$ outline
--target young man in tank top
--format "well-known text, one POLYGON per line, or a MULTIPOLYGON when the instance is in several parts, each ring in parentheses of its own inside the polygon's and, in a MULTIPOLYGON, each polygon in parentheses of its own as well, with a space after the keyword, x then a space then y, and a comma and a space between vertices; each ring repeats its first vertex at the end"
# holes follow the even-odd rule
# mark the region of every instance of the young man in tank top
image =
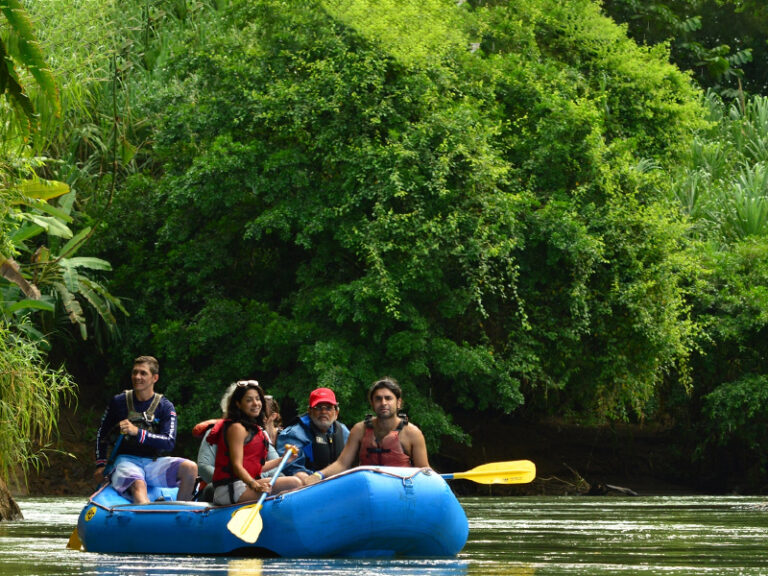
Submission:
POLYGON ((375 415, 354 425, 343 449, 337 460, 325 468, 314 473, 304 480, 305 485, 313 484, 328 476, 332 476, 350 468, 357 462, 362 465, 429 467, 425 438, 419 428, 409 423, 404 415, 399 413, 402 403, 402 391, 396 380, 386 377, 374 382, 368 392, 368 399, 375 415))

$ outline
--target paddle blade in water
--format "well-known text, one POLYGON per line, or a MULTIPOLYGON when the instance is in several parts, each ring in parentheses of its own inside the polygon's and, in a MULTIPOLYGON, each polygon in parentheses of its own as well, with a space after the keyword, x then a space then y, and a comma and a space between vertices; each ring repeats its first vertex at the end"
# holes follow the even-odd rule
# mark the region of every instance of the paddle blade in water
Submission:
POLYGON ((82 550, 82 544, 79 538, 77 527, 76 526, 71 534, 68 542, 66 547, 69 549, 78 550, 82 550))

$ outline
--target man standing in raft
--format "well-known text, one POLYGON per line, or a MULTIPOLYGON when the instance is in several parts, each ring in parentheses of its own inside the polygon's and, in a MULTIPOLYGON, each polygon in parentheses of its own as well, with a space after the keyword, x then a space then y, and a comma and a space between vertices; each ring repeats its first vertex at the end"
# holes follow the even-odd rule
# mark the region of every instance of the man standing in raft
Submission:
POLYGON ((337 460, 323 469, 314 473, 304 480, 305 485, 313 484, 329 476, 339 473, 352 467, 357 459, 361 465, 412 467, 424 468, 429 467, 428 456, 425 439, 419 428, 409 423, 405 415, 400 415, 399 410, 402 405, 402 390, 394 378, 385 377, 373 383, 368 392, 368 399, 375 414, 354 425, 342 452, 337 460))

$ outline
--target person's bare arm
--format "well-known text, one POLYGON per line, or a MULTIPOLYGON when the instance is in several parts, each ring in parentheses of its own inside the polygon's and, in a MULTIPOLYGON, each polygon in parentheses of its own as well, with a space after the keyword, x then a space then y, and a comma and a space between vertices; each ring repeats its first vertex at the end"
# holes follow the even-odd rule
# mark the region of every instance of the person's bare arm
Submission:
POLYGON ((253 490, 258 494, 262 492, 269 492, 271 488, 268 479, 258 479, 253 477, 243 466, 243 451, 244 443, 247 433, 245 427, 238 423, 232 423, 227 430, 227 441, 229 448, 230 463, 233 475, 238 479, 243 481, 247 487, 253 490))
MULTIPOLYGON (((353 464, 359 451, 364 431, 364 423, 361 422, 354 425, 351 431, 343 449, 337 460, 320 471, 325 478, 342 472, 350 468, 353 464)), ((304 479, 304 485, 310 485, 315 483, 321 480, 315 473, 304 479)))
POLYGON ((408 448, 414 467, 422 468, 426 468, 430 467, 425 439, 420 429, 414 425, 408 424, 403 431, 408 431, 406 439, 409 444, 404 446, 408 452, 408 448))

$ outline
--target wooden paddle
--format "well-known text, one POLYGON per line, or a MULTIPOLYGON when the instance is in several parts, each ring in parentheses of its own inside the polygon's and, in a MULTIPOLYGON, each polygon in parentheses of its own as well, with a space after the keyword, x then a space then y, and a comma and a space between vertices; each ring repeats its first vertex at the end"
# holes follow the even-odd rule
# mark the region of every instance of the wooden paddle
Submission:
MULTIPOLYGON (((114 468, 114 464, 118 453, 118 449, 123 439, 124 435, 120 433, 113 447, 103 472, 105 479, 109 476, 114 468)), ((78 531, 76 526, 71 534, 66 547, 67 549, 80 550, 82 549, 82 543, 79 537, 78 531)))
POLYGON ((483 484, 512 484, 529 483, 536 477, 536 468, 534 463, 528 460, 519 460, 484 464, 465 472, 446 474, 440 474, 445 480, 458 479, 466 479, 483 484))
MULTIPOLYGON (((228 530, 233 534, 242 540, 249 543, 254 543, 258 538, 262 530, 263 524, 260 514, 261 509, 267 493, 263 492, 256 503, 244 506, 233 512, 232 516, 227 525, 228 530)), ((295 446, 287 444, 285 453, 270 481, 270 486, 273 486, 285 465, 292 454, 298 454, 298 450, 295 446)))

